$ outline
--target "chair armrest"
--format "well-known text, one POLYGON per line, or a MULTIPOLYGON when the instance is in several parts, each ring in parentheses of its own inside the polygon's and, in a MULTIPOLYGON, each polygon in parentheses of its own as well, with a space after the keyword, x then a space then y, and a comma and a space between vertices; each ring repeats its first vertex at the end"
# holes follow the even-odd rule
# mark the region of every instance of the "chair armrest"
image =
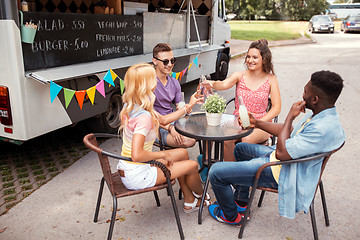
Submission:
POLYGON ((233 98, 229 100, 226 102, 226 107, 225 108, 233 101, 235 101, 235 98, 233 98))
POLYGON ((329 151, 331 152, 320 153, 309 156, 304 157, 295 159, 280 161, 270 162, 266 163, 259 167, 259 168, 256 173, 255 178, 259 179, 262 172, 265 168, 272 166, 290 164, 302 162, 310 161, 325 157, 330 155, 334 152, 333 151, 329 151))

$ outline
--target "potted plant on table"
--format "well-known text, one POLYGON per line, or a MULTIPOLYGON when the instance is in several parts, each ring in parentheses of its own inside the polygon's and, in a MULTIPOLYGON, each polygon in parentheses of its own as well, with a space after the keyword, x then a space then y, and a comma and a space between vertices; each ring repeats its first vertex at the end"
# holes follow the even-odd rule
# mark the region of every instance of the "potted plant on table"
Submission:
POLYGON ((202 109, 206 111, 206 113, 208 125, 213 126, 217 126, 220 124, 221 118, 222 113, 225 111, 226 104, 226 100, 221 96, 216 93, 209 95, 209 96, 204 103, 201 108, 202 109))

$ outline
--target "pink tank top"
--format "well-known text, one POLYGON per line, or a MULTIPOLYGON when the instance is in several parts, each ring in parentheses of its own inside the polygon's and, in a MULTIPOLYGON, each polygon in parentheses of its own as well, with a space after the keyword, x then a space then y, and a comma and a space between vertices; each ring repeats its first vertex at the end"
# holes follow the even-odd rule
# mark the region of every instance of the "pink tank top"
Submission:
POLYGON ((239 94, 242 97, 244 104, 249 112, 257 119, 259 119, 265 115, 268 104, 268 100, 270 93, 270 74, 268 78, 257 90, 253 91, 246 86, 244 80, 243 75, 240 80, 237 84, 235 95, 235 108, 236 108, 233 114, 238 116, 239 102, 238 98, 239 94))

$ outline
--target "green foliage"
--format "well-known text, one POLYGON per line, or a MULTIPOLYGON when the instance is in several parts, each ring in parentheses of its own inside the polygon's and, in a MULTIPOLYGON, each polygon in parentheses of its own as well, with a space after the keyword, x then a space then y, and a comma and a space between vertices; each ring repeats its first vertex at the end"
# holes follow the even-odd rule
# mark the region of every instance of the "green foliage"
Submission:
POLYGON ((270 41, 284 40, 291 39, 296 39, 301 37, 300 31, 301 33, 307 30, 307 22, 291 22, 265 21, 254 21, 250 23, 247 21, 239 21, 233 20, 229 22, 231 30, 231 39, 237 39, 253 41, 264 38, 270 41))
POLYGON ((209 113, 223 113, 225 110, 226 104, 226 100, 221 96, 216 93, 212 95, 211 95, 206 99, 204 103, 201 107, 202 110, 204 110, 209 113))
POLYGON ((325 13, 328 8, 330 4, 325 0, 264 0, 260 1, 254 0, 225 0, 225 4, 228 11, 236 14, 237 15, 236 19, 257 19, 261 17, 264 17, 269 20, 289 20, 296 21, 303 20, 308 21, 313 15, 325 13))

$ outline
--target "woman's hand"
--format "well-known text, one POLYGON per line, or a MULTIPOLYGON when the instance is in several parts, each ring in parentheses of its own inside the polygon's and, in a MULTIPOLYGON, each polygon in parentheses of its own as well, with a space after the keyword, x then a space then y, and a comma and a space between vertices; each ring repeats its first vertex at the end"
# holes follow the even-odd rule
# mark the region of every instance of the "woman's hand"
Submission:
MULTIPOLYGON (((213 81, 207 80, 207 79, 203 81, 202 84, 203 89, 203 93, 207 96, 210 94, 213 94, 213 81)), ((201 87, 200 88, 201 90, 201 87)))
POLYGON ((168 166, 172 166, 173 164, 172 157, 171 159, 171 154, 167 153, 166 151, 162 151, 163 155, 162 159, 164 159, 167 163, 168 166))

